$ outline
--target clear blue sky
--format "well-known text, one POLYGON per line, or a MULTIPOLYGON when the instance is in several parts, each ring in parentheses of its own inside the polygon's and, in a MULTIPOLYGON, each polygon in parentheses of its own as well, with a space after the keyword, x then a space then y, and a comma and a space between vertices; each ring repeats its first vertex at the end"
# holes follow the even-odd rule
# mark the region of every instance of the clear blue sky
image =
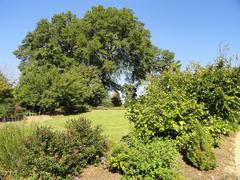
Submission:
POLYGON ((69 10, 81 17, 88 10, 93 6, 102 5, 106 7, 111 6, 122 8, 124 7, 133 9, 136 15, 146 26, 151 32, 152 36, 152 40, 155 45, 161 48, 168 49, 175 52, 177 58, 185 65, 194 60, 202 64, 206 64, 214 60, 217 55, 217 49, 220 41, 230 44, 230 54, 240 54, 240 0, 151 0, 62 0, 0 0, 0 69, 7 70, 7 73, 17 77, 19 73, 17 67, 19 62, 12 53, 18 46, 28 31, 32 31, 35 28, 36 22, 43 18, 51 18, 55 13, 65 12, 69 10))

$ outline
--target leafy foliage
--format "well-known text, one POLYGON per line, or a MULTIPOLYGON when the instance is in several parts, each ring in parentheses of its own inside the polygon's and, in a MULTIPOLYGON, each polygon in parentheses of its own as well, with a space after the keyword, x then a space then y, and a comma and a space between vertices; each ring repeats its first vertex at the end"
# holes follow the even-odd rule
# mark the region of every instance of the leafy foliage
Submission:
POLYGON ((158 74, 168 70, 171 69, 178 69, 182 66, 181 65, 180 61, 176 61, 175 59, 175 55, 174 52, 168 51, 170 50, 161 49, 159 55, 159 57, 157 57, 161 60, 154 62, 154 68, 155 72, 154 70, 153 72, 158 74))
POLYGON ((57 109, 62 109, 68 113, 75 112, 80 109, 84 109, 87 105, 96 106, 102 103, 103 97, 103 88, 106 90, 121 90, 117 80, 120 75, 125 74, 126 80, 139 84, 142 79, 146 79, 147 75, 153 72, 158 73, 163 70, 168 68, 175 62, 173 53, 166 50, 160 50, 151 44, 150 37, 150 33, 138 19, 130 9, 105 8, 101 6, 97 6, 86 12, 84 16, 80 18, 70 12, 57 14, 52 17, 50 21, 46 19, 41 19, 37 24, 35 29, 27 34, 18 48, 14 53, 21 61, 19 66, 21 73, 19 85, 16 91, 18 102, 29 110, 36 112, 48 112, 53 113, 57 109), (91 83, 86 85, 85 78, 90 79, 91 83), (89 74, 85 77, 86 72, 91 72, 92 76, 89 74), (89 93, 86 89, 90 89, 89 93), (72 96, 76 93, 76 97, 72 96))
POLYGON ((177 155, 177 151, 174 142, 169 140, 157 139, 152 142, 148 144, 143 143, 136 138, 132 138, 128 144, 123 144, 116 146, 112 153, 111 157, 109 158, 108 163, 111 169, 123 173, 125 178, 128 179, 132 178, 135 179, 171 179, 175 176, 174 171, 174 165, 177 155))
POLYGON ((68 121, 66 126, 67 130, 66 132, 53 132, 50 128, 46 127, 39 127, 36 132, 33 136, 29 137, 25 144, 27 156, 23 159, 24 165, 19 173, 26 177, 29 176, 33 176, 36 178, 51 178, 64 179, 72 177, 75 175, 79 175, 80 171, 88 164, 92 164, 99 161, 99 159, 103 154, 106 150, 107 146, 104 137, 100 134, 102 130, 98 127, 92 129, 91 126, 90 121, 82 118, 81 119, 68 121))
POLYGON ((134 85, 130 84, 124 84, 123 89, 123 91, 125 99, 124 106, 126 107, 130 106, 130 104, 134 102, 137 96, 137 92, 136 94, 137 89, 134 85))
POLYGON ((216 144, 220 134, 227 134, 235 126, 239 123, 239 90, 239 67, 235 67, 225 66, 220 69, 214 64, 204 68, 197 65, 194 71, 192 70, 183 71, 169 70, 162 73, 160 77, 153 77, 150 82, 146 95, 142 96, 138 100, 129 111, 129 120, 134 122, 135 129, 141 138, 150 139, 154 137, 165 137, 169 136, 174 139, 178 139, 180 144, 186 141, 191 135, 194 130, 192 127, 198 123, 206 127, 214 138, 216 144))
POLYGON ((99 72, 93 67, 87 67, 82 65, 77 66, 73 66, 69 69, 60 69, 56 67, 47 65, 41 66, 37 66, 36 62, 32 62, 22 68, 22 75, 19 82, 18 86, 16 88, 16 98, 19 103, 26 108, 35 112, 47 112, 54 113, 58 108, 62 108, 62 111, 66 113, 72 113, 80 111, 84 108, 86 104, 95 106, 101 103, 101 101, 105 95, 105 91, 103 86, 99 77, 99 72))
POLYGON ((148 88, 148 92, 146 96, 140 97, 136 103, 129 109, 128 116, 130 121, 134 122, 134 128, 139 138, 147 142, 152 139, 156 137, 170 137, 174 139, 178 140, 178 145, 183 147, 189 137, 190 137, 194 130, 193 128, 195 124, 199 122, 204 126, 207 122, 212 124, 215 122, 215 118, 210 116, 205 112, 202 104, 198 104, 196 100, 188 98, 187 94, 185 93, 175 86, 170 86, 167 92, 161 88, 162 81, 170 80, 166 78, 168 77, 174 79, 174 76, 170 76, 166 73, 159 78, 152 79, 150 86, 148 88))
POLYGON ((198 102, 203 102, 205 107, 211 115, 215 115, 221 118, 223 121, 235 124, 235 123, 239 123, 240 111, 240 67, 232 67, 226 62, 219 61, 205 68, 200 66, 195 66, 192 71, 193 71, 194 75, 191 80, 191 86, 189 85, 188 89, 188 93, 195 97, 198 102))
POLYGON ((15 51, 15 55, 22 60, 20 67, 27 66, 30 61, 35 61, 42 65, 50 64, 60 68, 65 68, 69 67, 73 64, 82 64, 94 66, 100 71, 100 75, 103 85, 107 88, 118 88, 119 86, 115 80, 116 75, 125 71, 128 75, 128 79, 134 81, 138 81, 145 78, 148 73, 154 68, 156 69, 153 65, 155 61, 159 61, 158 56, 160 52, 150 41, 150 33, 138 19, 130 9, 105 8, 101 6, 97 6, 86 12, 84 16, 80 18, 70 12, 54 15, 50 21, 43 19, 38 22, 35 30, 27 34, 19 48, 15 51))
POLYGON ((4 75, 0 72, 0 118, 8 117, 9 116, 13 114, 15 109, 14 98, 13 93, 13 89, 9 83, 8 82, 4 75))
POLYGON ((110 95, 106 95, 104 99, 102 101, 101 106, 109 108, 107 107, 113 107, 112 101, 110 95))
POLYGON ((120 95, 118 92, 113 92, 111 99, 113 106, 118 107, 122 105, 122 103, 120 95))
POLYGON ((189 142, 186 154, 187 160, 194 166, 200 169, 201 170, 208 170, 213 169, 215 168, 217 163, 215 153, 214 155, 213 148, 213 142, 212 138, 208 132, 204 130, 201 126, 197 126, 195 135, 191 137, 191 138, 189 142))
POLYGON ((151 78, 145 95, 141 96, 130 108, 128 114, 128 119, 134 123, 134 131, 139 139, 147 143, 151 143, 153 139, 161 137, 167 137, 176 140, 178 148, 182 152, 187 152, 188 160, 196 167, 200 169, 213 169, 216 165, 216 160, 212 149, 219 144, 220 137, 221 133, 225 135, 239 126, 240 105, 240 98, 239 94, 240 80, 239 67, 233 67, 228 64, 226 59, 222 59, 213 64, 205 67, 197 65, 184 71, 172 66, 167 70, 163 71, 160 76, 156 75, 151 78), (204 130, 199 130, 196 125, 201 126, 204 130), (203 140, 204 137, 208 138, 203 140))

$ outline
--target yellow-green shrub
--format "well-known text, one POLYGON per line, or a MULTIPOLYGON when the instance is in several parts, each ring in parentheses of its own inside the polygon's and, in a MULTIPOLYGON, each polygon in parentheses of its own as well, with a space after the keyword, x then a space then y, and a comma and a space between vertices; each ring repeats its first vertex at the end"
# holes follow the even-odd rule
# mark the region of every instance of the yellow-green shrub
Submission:
POLYGON ((177 152, 176 147, 174 142, 170 140, 156 139, 150 143, 145 144, 135 138, 130 140, 130 142, 121 144, 116 147, 113 151, 110 158, 107 160, 111 170, 119 172, 123 174, 125 179, 153 179, 151 180, 158 179, 164 179, 169 180, 174 178, 175 174, 175 168, 174 168, 177 156, 177 152))

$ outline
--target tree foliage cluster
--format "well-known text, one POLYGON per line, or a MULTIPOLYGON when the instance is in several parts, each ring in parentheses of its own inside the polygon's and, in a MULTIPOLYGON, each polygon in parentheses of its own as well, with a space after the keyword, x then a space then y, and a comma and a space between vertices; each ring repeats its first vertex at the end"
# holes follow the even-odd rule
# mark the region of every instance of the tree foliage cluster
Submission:
POLYGON ((122 105, 122 103, 121 98, 119 92, 113 92, 112 97, 111 95, 111 100, 112 104, 114 107, 118 107, 122 105))
POLYGON ((137 88, 132 84, 126 84, 128 83, 124 84, 123 89, 123 91, 125 98, 124 106, 127 107, 131 106, 129 105, 133 103, 134 103, 134 102, 137 97, 137 88))
POLYGON ((15 110, 14 97, 13 92, 13 88, 9 83, 5 76, 0 72, 0 119, 3 118, 7 117, 13 114, 14 114, 15 110))
POLYGON ((22 70, 22 75, 19 83, 16 88, 16 100, 20 102, 22 106, 26 107, 26 108, 35 112, 48 112, 53 113, 57 111, 68 113, 74 113, 83 110, 86 106, 88 104, 95 106, 101 103, 102 98, 104 97, 106 92, 102 84, 100 79, 98 70, 94 67, 86 67, 85 65, 73 66, 69 69, 64 70, 60 70, 56 67, 44 65, 45 66, 36 66, 35 62, 31 62, 28 66, 24 66, 22 70))
POLYGON ((127 80, 131 82, 135 82, 139 84, 141 80, 145 79, 149 73, 157 73, 166 68, 174 61, 174 53, 164 50, 160 50, 151 43, 150 38, 150 33, 138 19, 130 9, 105 8, 101 6, 97 6, 86 12, 83 17, 79 18, 70 12, 57 14, 52 17, 51 20, 43 19, 38 22, 35 29, 27 34, 18 48, 14 53, 21 61, 19 67, 21 75, 16 92, 17 96, 17 101, 23 106, 32 111, 41 112, 53 112, 60 108, 68 112, 74 107, 86 104, 93 106, 100 105, 107 90, 117 90, 122 89, 118 83, 118 79, 120 75, 125 74, 127 80))

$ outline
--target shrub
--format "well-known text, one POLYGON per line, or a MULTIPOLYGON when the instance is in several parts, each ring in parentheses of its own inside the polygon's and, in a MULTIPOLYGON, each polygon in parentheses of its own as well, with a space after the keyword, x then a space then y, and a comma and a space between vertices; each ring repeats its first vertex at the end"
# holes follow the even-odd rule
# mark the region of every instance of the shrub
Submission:
POLYGON ((99 159, 105 152, 107 147, 106 142, 104 138, 101 134, 101 130, 99 127, 91 128, 90 121, 83 118, 76 120, 71 120, 67 122, 66 128, 67 128, 66 132, 57 132, 53 131, 48 127, 38 127, 35 134, 28 139, 25 144, 26 148, 26 153, 27 155, 24 160, 24 165, 21 172, 23 176, 27 177, 31 175, 37 178, 66 179, 79 174, 86 165, 95 163, 99 161, 99 159))
POLYGON ((113 106, 118 107, 122 105, 122 103, 120 95, 118 92, 114 92, 112 95, 111 99, 113 106))
POLYGON ((215 118, 210 116, 204 109, 203 104, 198 104, 195 99, 190 99, 185 92, 175 86, 171 86, 167 91, 165 90, 159 85, 162 79, 153 79, 149 87, 146 95, 139 98, 129 110, 128 115, 129 120, 134 123, 134 129, 136 132, 138 137, 146 142, 154 138, 159 137, 169 137, 178 141, 178 146, 183 149, 188 139, 194 131, 192 127, 198 123, 211 125, 215 122, 215 118))
POLYGON ((130 84, 124 84, 123 89, 125 100, 124 105, 125 107, 129 107, 131 103, 132 104, 136 99, 137 95, 136 91, 137 93, 137 89, 134 85, 130 84))
POLYGON ((2 118, 6 118, 13 114, 14 112, 14 104, 13 89, 9 83, 8 82, 5 76, 0 72, 0 119, 2 118))
POLYGON ((4 124, 0 129, 0 179, 5 177, 6 176, 10 176, 16 174, 17 170, 21 167, 22 163, 22 157, 26 155, 24 143, 24 142, 29 134, 30 135, 34 129, 34 127, 28 127, 24 125, 22 125, 4 124))
POLYGON ((112 101, 109 95, 106 95, 101 104, 101 106, 106 107, 113 107, 112 101))
POLYGON ((112 153, 110 158, 108 159, 108 163, 111 169, 122 173, 126 179, 134 178, 135 179, 173 179, 174 175, 174 164, 177 157, 177 152, 174 142, 169 140, 157 139, 152 142, 148 144, 145 144, 134 138, 134 143, 131 139, 131 143, 119 145, 114 149, 112 153))
POLYGON ((201 170, 207 170, 214 169, 216 166, 216 157, 213 151, 213 142, 212 138, 208 132, 204 130, 205 129, 200 126, 197 126, 195 135, 191 137, 188 146, 186 156, 188 161, 195 167, 201 170))
POLYGON ((196 167, 203 170, 213 169, 216 165, 216 159, 212 150, 214 146, 219 145, 221 133, 225 135, 237 128, 240 123, 239 119, 240 115, 240 96, 239 92, 240 74, 240 67, 232 67, 228 64, 220 66, 218 62, 217 63, 206 67, 202 67, 198 64, 192 69, 184 71, 169 69, 165 71, 159 76, 154 76, 151 78, 145 94, 137 99, 135 103, 130 108, 128 112, 128 119, 134 123, 134 130, 140 140, 146 143, 150 142, 156 138, 167 137, 176 140, 177 146, 181 152, 187 151, 187 159, 196 167), (193 128, 197 125, 204 127, 204 134, 197 128, 193 128), (206 140, 202 139, 205 134, 210 137, 206 140))
POLYGON ((134 126, 136 130, 141 138, 150 139, 156 137, 169 136, 174 139, 178 139, 179 143, 187 142, 187 140, 193 132, 192 125, 199 123, 207 128, 214 139, 215 145, 218 145, 220 134, 226 135, 235 128, 238 127, 240 111, 240 96, 239 92, 240 74, 240 68, 227 65, 222 67, 219 67, 215 64, 205 67, 198 65, 191 69, 184 71, 169 70, 162 73, 160 77, 154 77, 150 79, 150 83, 147 89, 146 94, 139 98, 130 109, 128 115, 130 121, 134 122, 134 126))
POLYGON ((191 84, 187 85, 187 91, 189 95, 195 97, 198 102, 203 102, 205 108, 211 115, 220 117, 224 122, 232 124, 239 124, 240 112, 240 67, 232 67, 226 62, 220 66, 219 65, 220 62, 217 61, 215 64, 210 65, 206 67, 196 66, 192 69, 193 75, 191 78, 191 84))

